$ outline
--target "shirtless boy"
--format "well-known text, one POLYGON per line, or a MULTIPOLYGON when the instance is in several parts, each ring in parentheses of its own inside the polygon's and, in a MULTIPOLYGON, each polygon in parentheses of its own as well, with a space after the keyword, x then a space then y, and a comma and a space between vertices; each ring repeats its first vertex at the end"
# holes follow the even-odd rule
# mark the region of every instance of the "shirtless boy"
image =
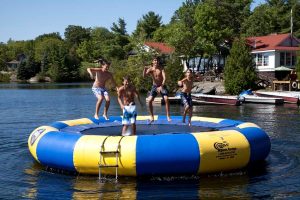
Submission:
POLYGON ((147 66, 144 68, 143 75, 144 78, 147 75, 151 76, 153 80, 153 84, 150 92, 150 96, 148 98, 148 103, 150 115, 151 119, 150 120, 152 123, 154 121, 153 108, 153 101, 159 92, 164 99, 166 108, 166 112, 168 121, 172 121, 171 120, 169 112, 169 109, 168 92, 165 85, 166 77, 165 72, 163 68, 160 64, 160 60, 159 57, 155 57, 152 61, 152 65, 151 66, 147 66))
POLYGON ((193 75, 191 69, 188 69, 185 74, 185 78, 179 81, 178 82, 178 86, 181 87, 181 93, 180 93, 182 104, 184 105, 183 122, 184 124, 185 122, 187 112, 189 112, 189 118, 188 125, 191 126, 191 122, 193 106, 192 103, 191 92, 193 85, 193 75))
POLYGON ((89 73, 91 78, 95 80, 93 84, 92 90, 95 95, 97 98, 96 106, 95 111, 94 117, 95 119, 99 119, 98 113, 102 103, 103 99, 106 101, 104 109, 103 116, 108 121, 108 117, 107 113, 110 103, 110 98, 107 91, 105 87, 105 83, 109 80, 111 80, 114 87, 116 84, 111 72, 108 71, 110 66, 110 63, 103 59, 99 59, 98 61, 101 66, 101 68, 87 68, 88 73, 89 73))
POLYGON ((139 95, 136 89, 130 82, 129 78, 127 77, 123 77, 123 86, 121 86, 118 90, 118 101, 121 108, 123 112, 123 117, 122 122, 123 126, 122 133, 123 136, 128 135, 136 135, 136 120, 137 114, 136 107, 134 99, 135 97, 138 98, 139 103, 142 105, 139 95), (127 133, 127 130, 130 123, 132 127, 132 133, 130 134, 127 133))

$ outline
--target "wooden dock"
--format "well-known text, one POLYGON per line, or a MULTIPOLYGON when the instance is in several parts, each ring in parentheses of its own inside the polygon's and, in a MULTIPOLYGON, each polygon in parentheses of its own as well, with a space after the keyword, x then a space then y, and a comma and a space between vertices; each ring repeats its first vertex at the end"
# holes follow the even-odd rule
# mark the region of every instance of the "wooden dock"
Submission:
MULTIPOLYGON (((171 104, 180 104, 181 102, 181 98, 179 97, 168 97, 170 105, 171 104)), ((155 104, 164 105, 165 103, 164 99, 161 97, 156 97, 153 102, 153 104, 155 104)), ((146 98, 146 103, 148 103, 148 98, 146 98)))

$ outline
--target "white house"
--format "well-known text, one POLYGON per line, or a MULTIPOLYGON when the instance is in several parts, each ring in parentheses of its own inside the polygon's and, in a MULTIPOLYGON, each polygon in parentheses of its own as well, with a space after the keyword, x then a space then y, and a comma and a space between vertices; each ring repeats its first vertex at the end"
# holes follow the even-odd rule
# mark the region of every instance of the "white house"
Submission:
POLYGON ((273 34, 266 36, 255 37, 251 37, 247 38, 247 42, 252 48, 251 54, 253 55, 257 71, 261 75, 276 78, 276 71, 288 71, 295 68, 296 62, 297 51, 300 51, 300 40, 288 33, 289 34, 273 34))

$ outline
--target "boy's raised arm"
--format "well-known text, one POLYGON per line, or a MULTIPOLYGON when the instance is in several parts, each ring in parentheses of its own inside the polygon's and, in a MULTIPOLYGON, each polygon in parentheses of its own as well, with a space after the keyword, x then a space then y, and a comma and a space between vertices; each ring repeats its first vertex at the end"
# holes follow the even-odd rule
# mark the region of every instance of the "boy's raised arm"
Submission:
POLYGON ((151 71, 151 66, 145 66, 143 70, 143 76, 145 79, 145 76, 149 74, 151 71))

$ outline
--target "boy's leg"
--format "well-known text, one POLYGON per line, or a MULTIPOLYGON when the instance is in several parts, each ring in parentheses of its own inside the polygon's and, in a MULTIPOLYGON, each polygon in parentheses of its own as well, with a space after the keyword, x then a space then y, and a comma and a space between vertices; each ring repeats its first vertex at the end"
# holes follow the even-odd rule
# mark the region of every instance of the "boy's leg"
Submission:
POLYGON ((188 125, 191 126, 191 122, 193 110, 193 106, 189 106, 189 121, 188 125))
POLYGON ((99 114, 99 110, 101 106, 103 100, 103 96, 101 95, 97 95, 97 99, 95 111, 94 118, 99 119, 98 112, 99 114))
POLYGON ((134 123, 132 123, 132 134, 130 135, 136 135, 136 124, 134 123))
POLYGON ((188 109, 189 113, 189 121, 188 125, 191 126, 191 122, 193 111, 193 106, 191 94, 188 96, 188 105, 189 111, 188 109))
POLYGON ((154 97, 153 96, 149 96, 148 99, 149 99, 148 102, 148 106, 150 114, 150 122, 153 122, 154 121, 153 108, 153 103, 154 97))
POLYGON ((182 122, 185 123, 187 111, 188 111, 188 106, 184 105, 183 119, 182 122))
POLYGON ((127 134, 128 125, 124 125, 123 123, 122 134, 124 136, 128 135, 127 134))
POLYGON ((165 106, 167 118, 168 121, 171 121, 169 110, 169 103, 168 96, 166 95, 163 96, 165 102, 165 106))
POLYGON ((106 100, 104 109, 103 116, 107 121, 108 119, 108 115, 107 114, 110 104, 110 98, 107 94, 105 97, 105 101, 106 100))

